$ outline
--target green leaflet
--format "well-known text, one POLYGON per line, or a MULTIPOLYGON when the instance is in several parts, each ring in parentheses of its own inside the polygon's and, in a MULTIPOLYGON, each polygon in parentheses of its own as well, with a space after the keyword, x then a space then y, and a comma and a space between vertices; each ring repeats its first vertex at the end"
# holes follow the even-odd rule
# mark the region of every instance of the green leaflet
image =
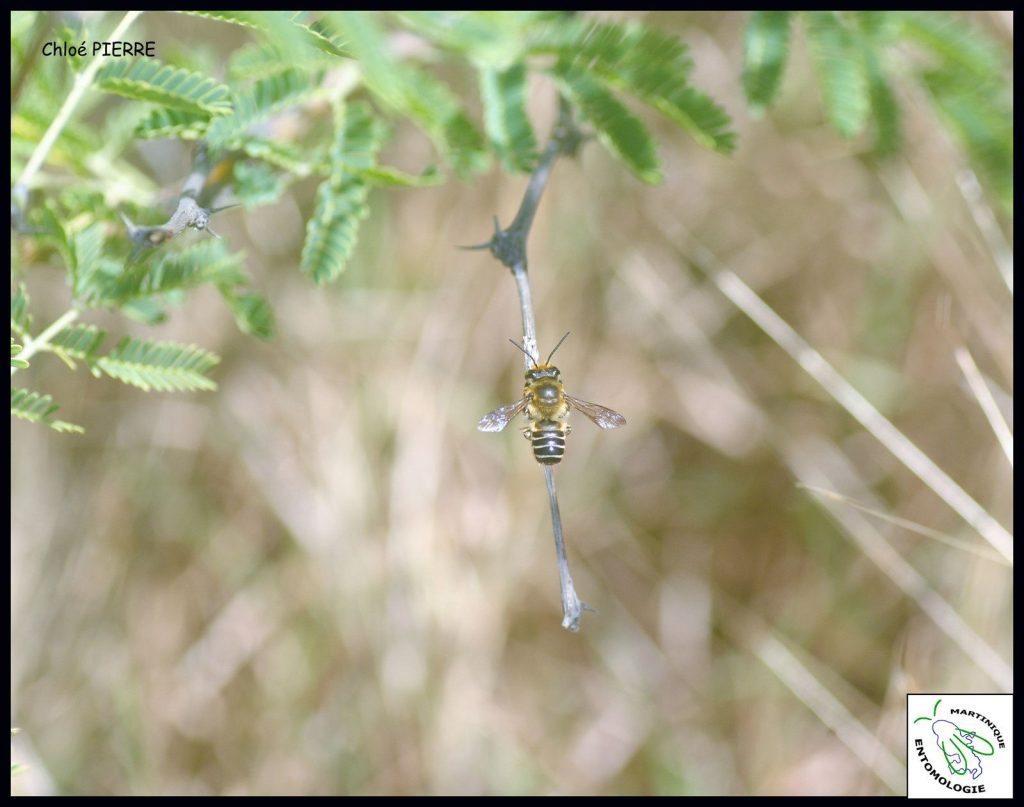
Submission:
POLYGON ((71 432, 81 433, 85 430, 77 425, 54 419, 53 415, 59 408, 50 395, 43 395, 29 390, 16 387, 11 387, 11 414, 21 419, 46 425, 59 432, 71 432))
POLYGON ((404 25, 447 50, 465 54, 476 65, 500 71, 507 69, 523 57, 527 31, 538 18, 536 12, 484 11, 462 12, 436 11, 400 12, 399 17, 404 25))
POLYGON ((688 85, 687 81, 693 67, 687 46, 676 37, 633 24, 579 22, 573 25, 544 27, 530 48, 532 53, 557 53, 561 65, 591 75, 610 86, 633 95, 648 104, 685 129, 702 145, 722 153, 730 153, 735 147, 735 135, 730 129, 730 117, 710 97, 688 85))
POLYGON ((744 37, 744 55, 743 86, 748 101, 755 111, 759 112, 771 104, 778 90, 788 54, 790 13, 781 11, 757 11, 752 14, 746 26, 744 37))
POLYGON ((310 154, 299 149, 299 147, 246 134, 238 143, 239 148, 248 156, 265 162, 301 177, 305 177, 312 173, 321 155, 318 153, 310 154))
POLYGON ((273 310, 265 299, 255 293, 247 292, 239 292, 229 287, 219 286, 219 291, 232 314, 239 329, 244 333, 249 334, 261 339, 270 339, 274 334, 275 324, 273 310))
POLYGON ((273 170, 263 162, 250 160, 235 162, 233 169, 233 184, 234 198, 247 209, 273 203, 279 199, 286 186, 286 177, 280 173, 273 170))
MULTIPOLYGON (((87 156, 99 149, 101 144, 93 128, 80 123, 73 122, 62 130, 48 159, 55 165, 70 166, 83 173, 87 168, 87 156)), ((53 119, 43 108, 38 108, 22 103, 11 119, 11 141, 12 151, 24 144, 29 153, 42 138, 53 119)))
POLYGON ((307 231, 300 264, 302 271, 311 276, 316 283, 323 284, 335 279, 342 271, 355 246, 359 222, 369 214, 366 204, 368 188, 360 179, 352 178, 336 188, 328 178, 317 189, 315 209, 307 224, 307 231))
POLYGON ((868 45, 862 45, 862 57, 866 73, 874 125, 876 134, 874 147, 877 155, 884 156, 895 153, 899 149, 902 137, 900 108, 890 87, 874 50, 868 45))
POLYGON ((347 173, 356 172, 372 167, 387 135, 387 130, 379 119, 375 117, 364 102, 337 107, 335 120, 336 128, 336 135, 330 151, 331 169, 331 180, 340 186, 347 173))
POLYGON ((676 90, 668 97, 655 99, 649 98, 645 99, 657 109, 687 130, 694 139, 703 146, 724 154, 731 154, 735 149, 735 133, 730 130, 731 119, 724 109, 704 93, 692 87, 687 87, 676 90))
POLYGON ((178 138, 185 140, 195 140, 201 138, 205 133, 209 125, 209 118, 205 114, 165 108, 158 108, 153 110, 135 126, 135 135, 141 139, 178 138))
POLYGON ((1000 46, 980 31, 958 19, 934 12, 908 12, 895 15, 897 29, 902 38, 924 50, 929 61, 936 66, 918 76, 934 103, 938 116, 965 148, 968 156, 987 188, 993 192, 1004 212, 1013 215, 1013 98, 1011 69, 1000 46))
POLYGON ((1001 50, 995 43, 960 19, 941 13, 931 11, 894 13, 902 37, 928 50, 943 64, 982 79, 1001 77, 1006 69, 1006 60, 1001 50))
POLYGON ((129 301, 120 306, 119 312, 129 318, 150 326, 162 323, 167 320, 167 314, 162 304, 153 298, 137 298, 129 301))
POLYGON ((346 39, 340 34, 325 20, 317 20, 307 24, 294 22, 306 35, 307 41, 314 47, 332 56, 344 58, 352 58, 352 53, 346 46, 346 39))
POLYGON ((331 173, 317 190, 314 212, 307 224, 307 231, 300 264, 302 270, 320 285, 333 280, 341 273, 355 246, 359 223, 368 213, 366 202, 369 189, 359 172, 373 166, 385 134, 383 125, 373 116, 365 104, 355 104, 348 106, 339 106, 336 113, 336 137, 330 153, 331 173))
POLYGON ((957 139, 961 141, 984 182, 995 194, 1000 204, 1010 216, 1013 211, 1013 107, 1011 90, 1000 82, 991 81, 979 86, 976 81, 953 69, 929 72, 922 78, 941 117, 957 139))
POLYGON ((230 58, 229 73, 232 78, 264 78, 291 68, 300 67, 306 70, 313 70, 327 68, 337 64, 339 57, 323 49, 307 44, 285 55, 281 48, 273 44, 265 43, 253 43, 237 50, 230 58))
MULTIPOLYGON (((301 68, 308 70, 333 67, 340 64, 340 59, 351 56, 342 37, 335 32, 323 21, 314 22, 308 25, 291 21, 288 26, 293 29, 288 37, 273 36, 272 41, 253 43, 239 49, 230 57, 229 74, 234 78, 263 78, 290 68, 301 68)), ((278 26, 271 34, 283 30, 278 26)))
POLYGON ((489 160, 482 136, 469 120, 456 97, 448 87, 420 69, 414 69, 399 63, 391 57, 387 41, 372 15, 359 12, 345 12, 337 15, 338 27, 343 29, 357 58, 368 88, 384 103, 409 117, 424 130, 459 176, 464 178, 487 167, 489 160))
POLYGON ((542 27, 529 48, 531 53, 553 53, 572 65, 586 70, 611 83, 630 88, 640 96, 665 97, 686 84, 693 67, 687 46, 677 38, 633 23, 625 24, 579 20, 567 25, 542 27))
POLYGON ((294 69, 288 69, 259 80, 249 90, 235 94, 234 113, 212 122, 207 131, 207 140, 211 147, 216 149, 225 146, 230 141, 241 136, 254 124, 267 118, 285 106, 294 103, 312 91, 313 85, 305 73, 294 69))
POLYGON ((608 90, 586 73, 560 62, 552 72, 563 91, 576 105, 597 131, 598 136, 602 143, 643 181, 654 184, 661 180, 661 169, 656 155, 654 143, 645 126, 624 107, 608 90))
POLYGON ((181 13, 198 16, 263 31, 268 28, 268 12, 244 11, 182 11, 181 13))
POLYGON ((64 361, 74 368, 73 359, 89 362, 93 359, 106 338, 107 332, 93 325, 85 324, 77 324, 61 330, 44 348, 59 355, 64 361))
POLYGON ((482 136, 464 112, 455 95, 443 84, 424 72, 409 71, 405 76, 405 92, 404 111, 428 133, 441 153, 452 166, 459 177, 465 178, 485 169, 489 163, 489 156, 485 150, 482 136))
POLYGON ((808 12, 806 28, 811 50, 820 78, 823 98, 828 118, 841 136, 850 139, 860 132, 865 124, 870 106, 868 84, 859 51, 854 45, 849 33, 834 12, 808 12))
POLYGON ((525 65, 519 64, 502 71, 483 67, 479 72, 481 96, 484 108, 485 130, 499 156, 511 171, 530 172, 537 162, 537 143, 526 110, 526 96, 527 74, 525 65))
POLYGON ((11 330, 20 336, 26 336, 31 328, 32 318, 28 311, 29 297, 23 283, 19 283, 11 297, 11 330))
POLYGON ((359 171, 359 176, 369 184, 394 187, 427 187, 437 185, 443 182, 444 177, 435 165, 430 166, 418 175, 412 175, 395 168, 388 166, 375 165, 359 171))
POLYGON ((103 226, 100 222, 95 222, 84 230, 74 235, 71 240, 73 258, 72 275, 72 286, 73 292, 76 297, 80 295, 83 289, 87 289, 93 275, 99 266, 102 257, 104 240, 103 226))
POLYGON ((216 383, 204 374, 219 362, 219 357, 194 345, 186 345, 173 342, 158 342, 124 337, 111 353, 96 360, 95 367, 113 378, 148 391, 191 391, 216 389, 216 383))
POLYGON ((154 102, 165 107, 210 115, 229 115, 232 110, 229 91, 226 86, 197 73, 163 64, 153 59, 141 58, 134 61, 119 59, 108 61, 97 74, 96 85, 102 90, 137 100, 154 102))
POLYGON ((207 238, 177 252, 156 252, 117 275, 106 278, 96 286, 92 300, 97 305, 121 305, 132 299, 164 294, 174 290, 190 288, 209 282, 237 285, 248 280, 242 269, 244 253, 229 253, 221 241, 207 238))
POLYGON ((14 368, 23 369, 29 367, 29 362, 25 360, 16 358, 19 353, 25 348, 21 345, 16 343, 12 335, 11 340, 11 367, 14 368))

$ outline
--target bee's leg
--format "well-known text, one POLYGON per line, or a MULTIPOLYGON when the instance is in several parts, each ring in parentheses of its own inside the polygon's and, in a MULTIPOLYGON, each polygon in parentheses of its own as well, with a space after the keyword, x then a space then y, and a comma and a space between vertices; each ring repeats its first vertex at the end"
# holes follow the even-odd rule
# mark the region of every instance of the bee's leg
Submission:
POLYGON ((564 424, 565 433, 566 435, 570 434, 572 430, 572 426, 568 424, 564 424))
POLYGON ((522 433, 523 437, 529 440, 531 437, 531 429, 529 428, 524 428, 523 430, 522 428, 522 433))

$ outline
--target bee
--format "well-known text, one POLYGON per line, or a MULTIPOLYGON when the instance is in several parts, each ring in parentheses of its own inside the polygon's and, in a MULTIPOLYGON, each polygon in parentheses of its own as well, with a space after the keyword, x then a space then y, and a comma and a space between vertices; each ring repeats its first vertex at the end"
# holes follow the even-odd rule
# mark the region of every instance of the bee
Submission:
POLYGON ((578 399, 564 392, 559 369, 550 363, 555 352, 569 334, 566 333, 551 352, 543 365, 523 347, 512 342, 534 365, 526 371, 523 397, 516 402, 496 409, 483 417, 478 424, 478 430, 488 432, 502 431, 515 416, 525 411, 529 424, 522 433, 531 443, 535 459, 543 465, 553 465, 561 461, 565 451, 565 437, 572 431, 567 421, 571 409, 576 409, 603 429, 613 429, 625 425, 626 419, 619 413, 599 405, 578 399))

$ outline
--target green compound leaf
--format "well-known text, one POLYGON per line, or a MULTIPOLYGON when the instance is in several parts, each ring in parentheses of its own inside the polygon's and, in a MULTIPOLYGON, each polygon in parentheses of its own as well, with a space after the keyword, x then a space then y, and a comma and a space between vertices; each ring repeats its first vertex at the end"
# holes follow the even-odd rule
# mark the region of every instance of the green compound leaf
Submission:
POLYGON ((537 162, 537 143, 526 110, 526 93, 527 73, 525 65, 519 64, 502 71, 491 68, 482 68, 479 73, 481 96, 484 108, 485 130, 493 146, 506 166, 513 171, 530 172, 537 162))
POLYGON ((347 106, 339 106, 336 115, 336 136, 330 151, 331 169, 331 180, 339 184, 344 180, 346 174, 367 169, 375 165, 377 156, 388 134, 387 129, 381 121, 373 115, 368 105, 364 103, 355 103, 347 106))
POLYGON ((234 182, 233 184, 234 198, 247 209, 273 203, 279 199, 286 186, 285 177, 263 162, 253 161, 240 161, 234 164, 233 173, 234 182))
POLYGON ((300 264, 302 271, 311 276, 316 283, 323 284, 335 279, 342 271, 355 246, 359 223, 369 214, 366 202, 368 187, 359 179, 351 178, 336 188, 330 180, 325 180, 317 190, 314 213, 307 223, 307 231, 300 264))
POLYGON ((29 367, 29 362, 15 357, 24 349, 22 345, 16 343, 13 337, 11 337, 11 367, 21 369, 29 367))
POLYGON ((868 87, 875 130, 875 141, 874 148, 877 155, 885 156, 895 153, 900 147, 902 141, 901 120, 901 111, 873 48, 869 46, 862 46, 862 56, 868 82, 868 87))
POLYGON ((288 69, 257 81, 251 89, 236 94, 233 114, 219 118, 211 123, 207 131, 207 140, 212 148, 221 148, 233 139, 241 137, 251 126, 271 116, 284 107, 295 103, 311 92, 314 86, 302 70, 288 69))
POLYGON ((274 334, 275 321, 273 311, 269 304, 264 298, 257 294, 249 292, 240 292, 227 287, 220 287, 219 289, 240 330, 244 333, 263 339, 270 339, 274 334))
POLYGON ((983 79, 1000 77, 1007 68, 1006 59, 999 45, 961 19, 931 11, 927 12, 904 12, 895 14, 900 34, 906 39, 931 52, 943 67, 968 73, 983 79))
POLYGON ((360 177, 370 184, 383 186, 419 188, 433 186, 442 183, 445 178, 436 166, 430 166, 419 175, 412 175, 390 166, 375 165, 359 171, 360 177))
POLYGON ((158 108, 153 110, 135 126, 134 134, 141 139, 174 138, 186 140, 196 140, 203 137, 209 125, 209 117, 205 114, 165 108, 158 108))
POLYGON ((183 11, 179 13, 197 16, 246 27, 257 30, 266 30, 269 19, 267 12, 244 11, 183 11))
POLYGON ((11 330, 18 335, 23 337, 27 335, 31 328, 32 318, 28 311, 29 297, 23 283, 19 283, 11 297, 11 330))
POLYGON ((73 369, 75 359, 89 363, 93 360, 106 338, 107 332, 93 325, 85 324, 77 324, 64 329, 57 334, 44 349, 55 353, 73 369))
MULTIPOLYGON (((47 160, 48 164, 64 167, 71 167, 84 173, 88 171, 87 158, 98 150, 101 145, 95 127, 72 124, 61 131, 47 160)), ((21 104, 16 112, 12 113, 11 122, 11 139, 12 157, 23 151, 25 163, 47 130, 52 119, 45 110, 21 104)), ((12 175, 15 168, 12 164, 12 175)))
POLYGON ((587 73, 561 62, 554 68, 553 73, 562 90, 596 129, 599 138, 604 145, 644 182, 655 184, 661 180, 661 171, 652 138, 644 125, 604 87, 587 73))
POLYGON ((231 55, 228 71, 233 78, 264 78, 291 68, 301 68, 307 71, 337 66, 342 58, 351 57, 342 37, 335 32, 323 21, 306 24, 291 21, 287 24, 294 28, 293 35, 281 42, 281 37, 275 37, 275 41, 252 43, 237 50, 231 55))
POLYGON ((539 28, 528 50, 534 54, 551 53, 575 67, 587 70, 613 83, 633 88, 639 95, 663 96, 675 87, 684 87, 693 67, 687 46, 676 37, 652 30, 634 23, 625 24, 580 20, 572 24, 539 28))
POLYGON ((651 101, 654 107, 689 131, 690 135, 703 146, 723 154, 731 154, 735 149, 735 133, 730 129, 731 119, 724 109, 708 96, 692 87, 685 87, 674 92, 670 98, 651 101))
POLYGON ((317 20, 307 24, 296 22, 294 23, 306 34, 306 38, 312 46, 332 56, 344 58, 352 58, 352 53, 346 46, 345 38, 341 35, 325 20, 317 20))
POLYGON ((850 34, 834 12, 808 12, 806 28, 812 55, 819 75, 826 112, 832 124, 843 138, 850 139, 859 133, 865 125, 870 105, 868 83, 859 48, 855 48, 850 34))
POLYGON ((789 40, 790 12, 781 11, 757 11, 752 14, 745 29, 743 84, 747 100, 757 114, 771 104, 778 90, 788 54, 789 40))
POLYGON ((313 70, 329 68, 338 64, 338 56, 320 48, 307 44, 302 44, 297 48, 286 54, 279 46, 269 43, 253 43, 239 49, 231 56, 229 64, 229 73, 232 78, 264 78, 281 72, 289 68, 301 68, 305 70, 313 70))
POLYGON ((144 390, 171 391, 216 390, 216 383, 204 375, 220 361, 219 357, 194 345, 188 345, 172 342, 158 342, 124 337, 111 353, 96 360, 94 366, 111 377, 144 390))
POLYGON ((406 74, 404 111, 427 132, 441 153, 452 166, 458 176, 464 179, 487 168, 490 160, 481 134, 466 115, 457 98, 444 84, 423 72, 410 71, 406 74))
POLYGON ((369 214, 366 203, 368 187, 361 174, 373 166, 386 133, 383 125, 371 114, 366 104, 354 104, 347 107, 339 106, 336 115, 336 138, 331 150, 331 175, 318 187, 314 212, 307 225, 307 232, 300 263, 301 269, 320 285, 333 280, 341 273, 355 246, 359 223, 369 214))
POLYGON ((1012 89, 1003 82, 992 80, 979 85, 977 79, 964 75, 961 71, 951 69, 927 73, 922 79, 941 117, 957 139, 962 142, 972 163, 977 167, 980 177, 995 194, 1004 211, 1011 215, 1013 210, 1013 107, 1012 89))
POLYGON ((99 268, 102 258, 104 237, 102 224, 97 222, 70 237, 71 250, 73 255, 72 276, 72 286, 76 297, 89 285, 95 272, 99 268))
POLYGON ((345 12, 336 16, 338 27, 343 29, 357 58, 368 89, 384 103, 412 119, 431 139, 438 150, 459 176, 464 178, 487 168, 490 159, 482 136, 466 115, 456 95, 445 85, 421 69, 413 69, 392 59, 388 42, 373 16, 362 12, 345 12))
POLYGON ((102 90, 136 100, 150 101, 169 108, 210 115, 229 115, 232 110, 229 88, 212 79, 187 70, 166 65, 152 59, 141 58, 132 62, 121 60, 110 61, 101 68, 97 76, 96 85, 102 90))
POLYGON ((508 11, 424 11, 419 10, 398 13, 403 24, 426 39, 439 45, 443 50, 462 54, 477 66, 505 70, 523 58, 529 28, 540 19, 538 12, 508 11))
POLYGON ((560 64, 588 73, 611 86, 637 97, 689 132, 701 145, 723 153, 729 153, 735 149, 735 135, 730 129, 730 117, 710 97, 688 85, 687 80, 693 69, 687 46, 678 38, 634 24, 598 23, 583 22, 575 25, 543 28, 531 48, 532 53, 557 53, 560 64))
POLYGON ((317 153, 311 154, 306 151, 302 151, 296 146, 250 135, 246 135, 238 142, 238 146, 247 156, 257 159, 301 177, 307 176, 313 172, 322 155, 317 153))
POLYGON ((152 298, 137 298, 129 301, 120 306, 119 312, 129 318, 150 326, 162 323, 168 318, 162 303, 152 298))
POLYGON ((135 264, 115 277, 107 279, 97 290, 95 300, 97 304, 121 304, 133 299, 163 294, 176 290, 192 288, 209 282, 224 283, 231 285, 244 283, 247 279, 242 269, 244 252, 230 253, 220 240, 207 239, 196 243, 180 251, 156 254, 151 260, 135 264))
POLYGON ((53 415, 59 408, 50 395, 43 395, 29 390, 16 387, 11 387, 11 414, 23 420, 46 425, 59 432, 67 432, 81 433, 85 430, 77 425, 54 419, 53 415))

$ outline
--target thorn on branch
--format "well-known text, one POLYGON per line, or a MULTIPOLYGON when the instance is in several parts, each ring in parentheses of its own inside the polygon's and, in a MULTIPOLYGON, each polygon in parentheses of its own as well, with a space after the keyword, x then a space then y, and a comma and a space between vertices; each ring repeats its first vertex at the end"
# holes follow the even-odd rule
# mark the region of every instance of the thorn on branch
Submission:
POLYGON ((488 242, 476 245, 458 247, 465 250, 489 250, 495 258, 508 268, 513 269, 518 264, 525 265, 526 255, 526 232, 515 222, 507 229, 502 229, 496 215, 494 221, 494 234, 488 242))
POLYGON ((136 250, 158 246, 179 235, 187 228, 208 232, 216 238, 221 237, 209 228, 210 216, 223 210, 238 206, 234 204, 211 209, 202 207, 190 196, 182 196, 174 213, 165 224, 156 226, 141 226, 134 224, 122 211, 120 215, 126 226, 129 237, 136 245, 136 250))
POLYGON ((526 243, 535 213, 555 159, 560 155, 576 156, 582 144, 593 136, 580 131, 574 119, 571 106, 563 97, 559 97, 559 117, 541 161, 533 172, 522 203, 513 221, 507 229, 502 229, 495 215, 495 232, 491 239, 484 244, 462 247, 464 249, 488 249, 497 260, 514 272, 517 266, 524 270, 527 264, 526 243))
POLYGON ((594 135, 580 129, 573 116, 571 107, 564 97, 559 97, 559 116, 551 136, 552 143, 557 147, 559 153, 564 156, 575 158, 581 146, 586 142, 593 139, 594 135))

